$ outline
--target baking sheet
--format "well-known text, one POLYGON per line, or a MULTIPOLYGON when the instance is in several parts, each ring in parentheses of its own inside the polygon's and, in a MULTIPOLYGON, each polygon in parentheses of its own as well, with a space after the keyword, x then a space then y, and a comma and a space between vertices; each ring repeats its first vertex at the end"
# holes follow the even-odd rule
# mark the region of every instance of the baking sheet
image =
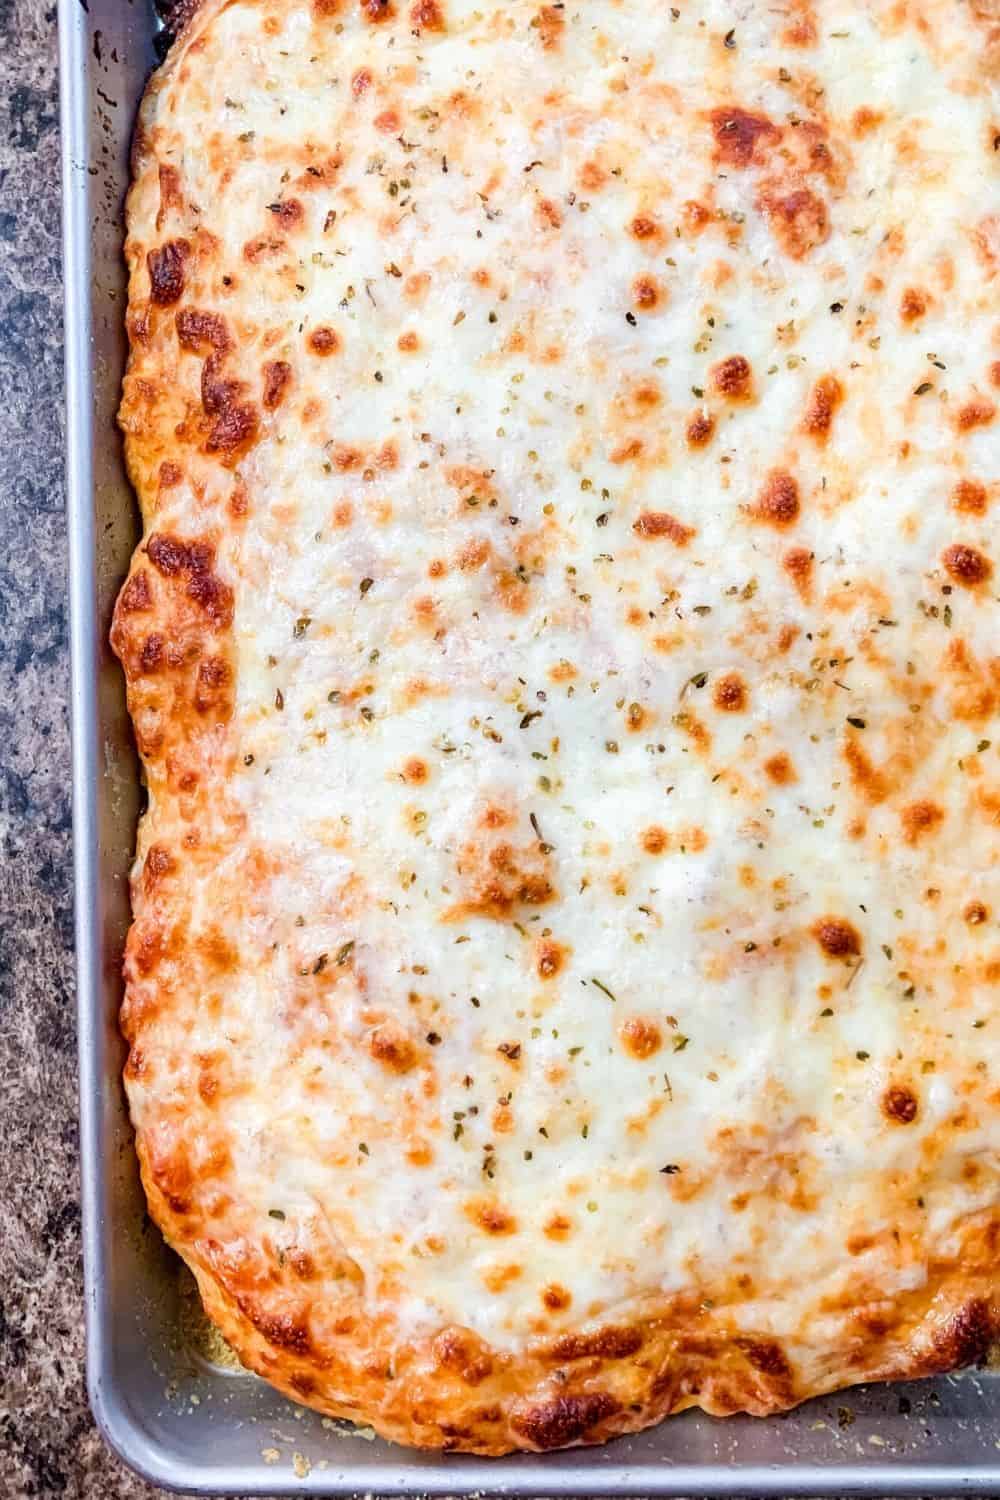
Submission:
POLYGON ((603 1448, 489 1461, 410 1452, 293 1406, 255 1378, 219 1360, 173 1257, 146 1218, 120 1082, 123 1048, 116 1029, 122 947, 127 923, 127 877, 141 795, 118 667, 106 646, 111 607, 137 535, 137 519, 114 422, 123 363, 125 288, 120 241, 130 133, 141 89, 155 58, 153 11, 146 0, 59 0, 63 124, 69 536, 71 565, 75 839, 83 1206, 89 1386, 93 1411, 107 1440, 131 1466, 158 1484, 195 1493, 348 1495, 507 1493, 514 1495, 914 1495, 1000 1492, 1000 1388, 991 1374, 975 1372, 928 1382, 845 1392, 765 1422, 740 1417, 719 1421, 694 1412, 603 1448))

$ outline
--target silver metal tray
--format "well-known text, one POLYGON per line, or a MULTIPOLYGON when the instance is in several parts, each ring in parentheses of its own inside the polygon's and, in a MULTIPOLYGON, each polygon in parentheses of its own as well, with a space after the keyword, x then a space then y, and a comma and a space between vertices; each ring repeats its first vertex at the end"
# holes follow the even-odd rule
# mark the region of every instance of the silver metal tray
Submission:
POLYGON ((118 670, 106 646, 110 609, 136 539, 136 518, 114 422, 124 355, 122 217, 131 128, 144 80, 155 61, 155 24, 148 0, 60 0, 64 194, 69 533, 71 558, 76 896, 83 1204, 89 1387, 94 1414, 108 1442, 130 1466, 160 1485, 197 1493, 347 1495, 356 1492, 383 1494, 644 1495, 1000 1494, 1000 1384, 982 1373, 910 1385, 857 1390, 809 1404, 784 1418, 712 1420, 694 1412, 603 1448, 489 1461, 415 1453, 355 1433, 289 1404, 257 1379, 214 1363, 198 1338, 174 1260, 146 1218, 120 1082, 122 1047, 116 1027, 121 949, 127 922, 127 878, 141 794, 118 670))

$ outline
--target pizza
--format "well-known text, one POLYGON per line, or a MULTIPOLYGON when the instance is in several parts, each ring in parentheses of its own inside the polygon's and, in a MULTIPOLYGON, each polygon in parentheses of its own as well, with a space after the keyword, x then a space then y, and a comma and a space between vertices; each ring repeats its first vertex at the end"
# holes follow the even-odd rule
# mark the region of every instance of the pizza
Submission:
POLYGON ((113 622, 149 797, 138 835, 125 970, 126 1085, 150 1214, 195 1275, 206 1309, 246 1366, 298 1401, 409 1444, 492 1454, 604 1441, 686 1408, 767 1415, 843 1385, 945 1372, 982 1358, 1000 1327, 1000 494, 1000 17, 992 0, 677 0, 503 0, 204 0, 188 18, 141 106, 128 211, 130 358, 120 419, 145 526, 113 622))

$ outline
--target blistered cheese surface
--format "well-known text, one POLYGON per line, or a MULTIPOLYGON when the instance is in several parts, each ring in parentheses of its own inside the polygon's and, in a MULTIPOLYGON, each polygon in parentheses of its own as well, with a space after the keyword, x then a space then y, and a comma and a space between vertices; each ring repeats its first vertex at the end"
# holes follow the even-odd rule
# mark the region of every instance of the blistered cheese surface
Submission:
POLYGON ((843 1383, 946 1369, 979 1357, 995 1334, 1000 1105, 1000 545, 1000 227, 997 18, 985 2, 823 0, 810 4, 350 0, 205 0, 176 44, 143 104, 129 217, 131 359, 121 418, 146 525, 114 627, 148 783, 126 964, 127 1085, 151 1209, 245 1361, 297 1397, 406 1441, 489 1452, 602 1439, 689 1405, 767 1413, 843 1383))

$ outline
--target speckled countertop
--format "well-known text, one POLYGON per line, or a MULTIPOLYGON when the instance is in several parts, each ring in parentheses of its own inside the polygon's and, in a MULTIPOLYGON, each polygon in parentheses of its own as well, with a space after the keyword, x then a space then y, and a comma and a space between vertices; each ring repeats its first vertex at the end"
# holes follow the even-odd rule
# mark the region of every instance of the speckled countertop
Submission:
POLYGON ((0 1122, 0 1497, 70 1500, 137 1500, 157 1493, 130 1475, 107 1451, 90 1418, 83 1379, 83 1317, 78 1190, 67 681, 67 567, 63 502, 60 205, 55 6, 45 0, 0 0, 0 1122))

